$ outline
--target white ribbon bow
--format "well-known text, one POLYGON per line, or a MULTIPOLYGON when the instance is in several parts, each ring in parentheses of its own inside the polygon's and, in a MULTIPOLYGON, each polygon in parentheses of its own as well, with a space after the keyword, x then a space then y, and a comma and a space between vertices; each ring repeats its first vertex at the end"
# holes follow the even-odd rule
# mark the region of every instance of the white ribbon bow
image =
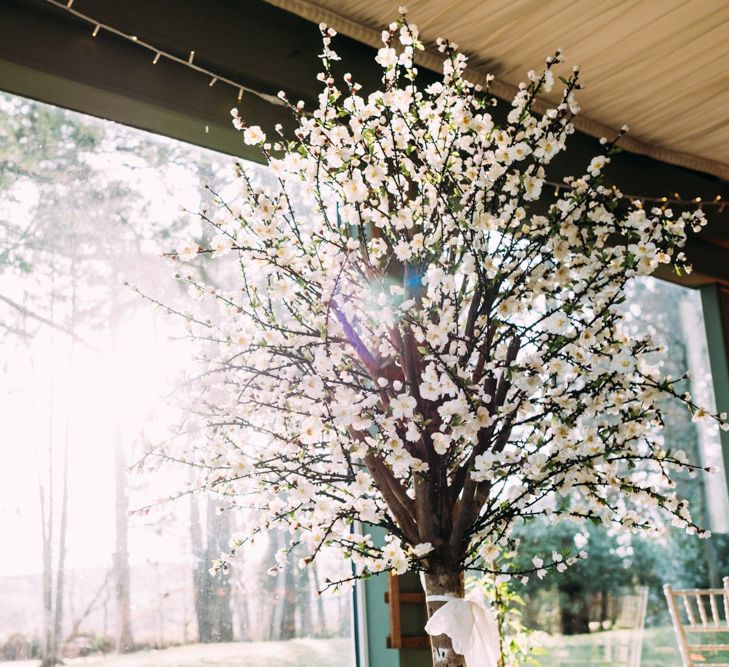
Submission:
POLYGON ((441 601, 447 603, 433 613, 424 629, 430 635, 447 634, 451 639, 454 652, 464 655, 467 667, 497 667, 500 654, 498 624, 491 610, 480 600, 473 597, 463 598, 447 595, 428 595, 426 601, 441 601))

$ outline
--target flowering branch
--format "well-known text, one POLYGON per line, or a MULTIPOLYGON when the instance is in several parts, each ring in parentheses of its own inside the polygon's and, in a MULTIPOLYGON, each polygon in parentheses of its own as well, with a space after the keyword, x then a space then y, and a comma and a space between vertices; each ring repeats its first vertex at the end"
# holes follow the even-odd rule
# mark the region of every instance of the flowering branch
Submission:
POLYGON ((294 138, 269 141, 260 127, 249 127, 233 113, 246 143, 261 147, 276 183, 266 186, 240 167, 239 192, 212 218, 219 232, 208 249, 182 242, 174 256, 189 261, 202 252, 235 258, 241 286, 229 277, 223 289, 189 280, 190 288, 217 303, 216 320, 190 319, 190 326, 209 343, 209 364, 198 409, 209 426, 206 449, 217 492, 256 499, 266 525, 288 524, 308 563, 326 546, 352 559, 358 577, 385 570, 420 570, 442 582, 467 567, 510 576, 567 566, 582 554, 524 564, 516 557, 497 563, 494 554, 512 549, 511 532, 535 516, 618 523, 629 529, 651 528, 661 512, 676 524, 705 535, 672 490, 671 471, 697 469, 681 454, 660 445, 661 399, 672 396, 701 418, 713 418, 661 375, 655 361, 659 351, 649 337, 634 338, 623 328, 621 307, 627 282, 664 264, 690 272, 683 249, 687 232, 705 225, 701 210, 675 215, 668 207, 644 208, 603 183, 602 174, 622 133, 589 163, 583 176, 567 178, 554 195, 543 193, 552 159, 566 148, 580 84, 577 68, 566 78, 560 103, 540 116, 532 110, 535 98, 553 87, 561 52, 549 58, 542 73, 530 72, 501 124, 490 114, 495 98, 463 78, 467 59, 445 40, 439 43, 444 57, 443 80, 420 89, 413 57, 420 45, 417 29, 403 18, 386 30, 376 59, 383 71, 382 89, 366 95, 347 73, 340 88, 333 71, 332 30, 323 25, 322 90, 317 108, 309 114, 302 103, 289 104, 299 123, 294 138), (383 547, 352 530, 353 520, 388 530, 383 547))

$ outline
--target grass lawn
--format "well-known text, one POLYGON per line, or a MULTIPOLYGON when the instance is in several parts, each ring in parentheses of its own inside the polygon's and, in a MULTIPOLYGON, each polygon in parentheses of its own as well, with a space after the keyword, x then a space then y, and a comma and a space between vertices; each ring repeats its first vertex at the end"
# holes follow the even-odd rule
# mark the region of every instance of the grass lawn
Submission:
MULTIPOLYGON (((349 639, 296 639, 291 641, 211 644, 196 644, 160 650, 153 650, 124 655, 96 656, 67 660, 63 663, 69 667, 310 667, 354 667, 353 644, 349 639)), ((625 663, 617 662, 618 647, 629 643, 630 631, 614 631, 572 636, 556 636, 542 635, 540 655, 535 656, 542 667, 587 667, 592 664, 600 664, 604 667, 623 667, 625 663), (604 662, 606 643, 612 643, 614 662, 604 662)), ((682 667, 672 627, 645 629, 640 667, 682 667)), ((0 662, 0 667, 37 667, 38 661, 0 662)), ((707 667, 713 662, 729 662, 729 652, 707 657, 707 667)), ((725 634, 721 639, 707 637, 704 641, 728 642, 725 634)))
MULTIPOLYGON (((542 667, 561 667, 596 664, 601 664, 607 667, 618 667, 624 663, 616 662, 604 662, 606 643, 612 642, 613 650, 613 661, 619 644, 628 644, 630 631, 615 631, 572 636, 547 636, 543 643, 543 655, 536 656, 542 667)), ((644 632, 640 666, 645 667, 681 667, 681 661, 672 627, 648 628, 644 632)), ((712 655, 705 653, 707 667, 713 662, 729 662, 729 651, 712 655)), ((728 633, 721 638, 716 637, 717 642, 728 643, 729 639, 728 633)), ((704 643, 710 643, 711 638, 705 636, 704 643)))
MULTIPOLYGON (((353 667, 354 663, 352 642, 347 639, 296 639, 291 641, 211 644, 196 644, 160 650, 145 651, 124 655, 97 656, 65 660, 64 664, 69 667, 265 667, 353 667)), ((37 667, 39 661, 17 661, 13 662, 0 662, 0 667, 37 667)))

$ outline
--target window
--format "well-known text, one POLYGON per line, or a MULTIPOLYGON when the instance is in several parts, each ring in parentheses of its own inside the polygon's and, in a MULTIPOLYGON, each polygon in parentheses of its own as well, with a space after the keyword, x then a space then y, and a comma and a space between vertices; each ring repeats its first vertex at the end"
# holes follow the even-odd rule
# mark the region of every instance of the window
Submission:
MULTIPOLYGON (((530 542, 549 543, 558 550, 574 543, 589 552, 589 558, 559 576, 531 580, 527 586, 522 620, 527 627, 549 633, 538 638, 546 647, 546 656, 539 661, 546 667, 567 662, 571 664, 621 664, 636 651, 642 652, 642 665, 681 666, 681 662, 661 586, 667 582, 678 588, 716 586, 729 567, 728 510, 726 480, 723 470, 718 428, 714 423, 694 422, 685 408, 667 399, 663 406, 665 421, 664 448, 683 449, 694 464, 717 467, 717 473, 677 478, 678 495, 689 499, 694 522, 715 532, 710 540, 699 540, 669 526, 661 539, 618 532, 603 526, 541 525, 525 531, 523 548, 530 548, 530 542), (645 614, 640 610, 645 595, 645 614)), ((714 401, 700 292, 652 278, 631 281, 624 306, 628 328, 636 336, 650 335, 667 350, 661 355, 664 373, 678 379, 688 370, 691 377, 680 385, 682 391, 690 391, 699 403, 713 409, 714 401)))
MULTIPOLYGON (((273 578, 266 573, 275 553, 287 541, 287 535, 271 531, 238 555, 228 573, 210 574, 211 561, 229 549, 231 536, 257 517, 244 511, 220 511, 227 505, 220 498, 186 494, 187 473, 184 465, 151 472, 149 454, 176 437, 196 437, 179 419, 192 350, 185 338, 184 317, 168 316, 158 303, 181 309, 188 297, 172 277, 175 268, 159 255, 183 235, 201 239, 204 232, 182 209, 197 211, 211 195, 202 187, 232 180, 233 159, 156 136, 9 95, 0 95, 0 329, 2 449, 6 465, 0 469, 0 532, 5 537, 0 554, 0 660, 94 654, 92 665, 104 665, 106 652, 160 649, 159 664, 280 664, 340 667, 354 665, 352 594, 316 596, 324 586, 323 567, 300 569, 294 561, 273 578)), ((332 560, 326 570, 349 566, 332 560)))

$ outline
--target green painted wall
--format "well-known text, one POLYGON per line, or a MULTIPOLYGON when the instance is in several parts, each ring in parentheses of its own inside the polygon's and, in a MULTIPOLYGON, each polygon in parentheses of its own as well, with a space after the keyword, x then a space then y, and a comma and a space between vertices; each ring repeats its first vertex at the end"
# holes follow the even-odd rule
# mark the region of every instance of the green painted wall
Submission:
MULTIPOLYGON (((368 664, 360 667, 432 667, 430 650, 416 649, 406 649, 400 650, 387 648, 387 637, 389 633, 389 605, 385 603, 385 594, 388 589, 388 572, 372 576, 364 581, 367 631, 367 642, 368 664)), ((423 622, 422 609, 413 605, 402 605, 401 623, 404 634, 423 634, 423 622)), ((419 589, 419 581, 416 574, 407 576, 401 583, 401 591, 413 591, 419 589)), ((367 530, 376 544, 384 544, 385 531, 380 528, 368 527, 367 530)))

